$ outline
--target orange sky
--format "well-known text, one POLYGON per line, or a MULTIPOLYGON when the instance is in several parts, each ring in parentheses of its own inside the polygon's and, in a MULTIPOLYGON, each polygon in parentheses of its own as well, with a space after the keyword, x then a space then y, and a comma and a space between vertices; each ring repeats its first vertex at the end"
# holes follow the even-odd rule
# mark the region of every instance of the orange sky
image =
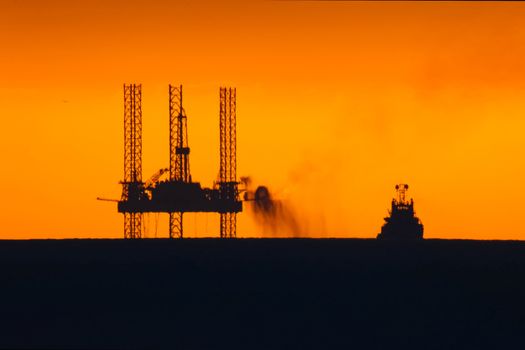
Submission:
MULTIPOLYGON (((3 203, 0 210, 1 238, 122 237, 122 219, 114 204, 95 201, 96 196, 120 198, 123 171, 123 108, 122 85, 126 81, 143 83, 144 139, 144 179, 168 164, 167 84, 183 84, 187 114, 193 178, 210 187, 218 172, 218 86, 237 86, 238 120, 238 176, 251 175, 257 183, 269 185, 298 214, 306 236, 335 237, 374 237, 379 231, 397 183, 408 183, 428 238, 525 239, 525 224, 521 213, 525 191, 525 137, 525 3, 377 2, 250 1, 244 2, 176 1, 6 1, 0 1, 0 84, 3 203)), ((218 236, 218 216, 211 213, 185 216, 187 236, 218 236)), ((262 236, 263 232, 248 211, 239 216, 238 237, 262 236)), ((167 235, 166 215, 159 216, 158 236, 167 235)), ((148 236, 154 235, 156 214, 149 215, 148 236)))

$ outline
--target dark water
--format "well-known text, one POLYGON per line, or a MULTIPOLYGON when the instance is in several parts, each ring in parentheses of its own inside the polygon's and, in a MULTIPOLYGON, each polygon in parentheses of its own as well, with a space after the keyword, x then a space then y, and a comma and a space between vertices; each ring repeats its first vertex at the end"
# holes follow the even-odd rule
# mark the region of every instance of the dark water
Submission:
POLYGON ((525 242, 457 241, 432 240, 410 243, 381 242, 372 240, 244 239, 234 240, 194 239, 181 241, 155 240, 129 241, 113 240, 0 241, 0 348, 81 348, 260 349, 412 348, 429 349, 481 348, 520 349, 525 347, 525 242))

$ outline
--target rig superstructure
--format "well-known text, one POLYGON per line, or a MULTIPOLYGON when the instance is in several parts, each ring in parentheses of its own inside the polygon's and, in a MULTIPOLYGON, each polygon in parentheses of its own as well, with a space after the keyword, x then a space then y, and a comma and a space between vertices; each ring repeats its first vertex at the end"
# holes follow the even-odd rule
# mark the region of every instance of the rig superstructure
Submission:
POLYGON ((169 238, 183 238, 183 213, 188 212, 216 212, 220 214, 220 237, 229 238, 236 238, 236 214, 242 211, 242 207, 236 175, 236 88, 220 88, 220 162, 219 177, 212 188, 203 188, 200 183, 192 181, 189 159, 190 149, 188 144, 187 127, 187 117, 182 104, 182 85, 178 86, 169 85, 169 143, 170 151, 169 168, 162 168, 144 183, 142 179, 142 86, 138 84, 124 84, 124 178, 122 182, 122 196, 118 203, 118 211, 124 215, 124 238, 133 239, 142 237, 142 217, 144 212, 169 213, 169 238), (164 181, 159 181, 162 175, 169 172, 169 178, 164 181))
POLYGON ((395 186, 397 194, 397 198, 392 199, 391 208, 388 217, 384 218, 385 222, 381 229, 381 233, 378 234, 377 239, 393 239, 412 240, 423 239, 423 231, 424 227, 419 218, 415 216, 414 205, 413 199, 407 200, 406 195, 408 188, 408 184, 400 184, 395 186))

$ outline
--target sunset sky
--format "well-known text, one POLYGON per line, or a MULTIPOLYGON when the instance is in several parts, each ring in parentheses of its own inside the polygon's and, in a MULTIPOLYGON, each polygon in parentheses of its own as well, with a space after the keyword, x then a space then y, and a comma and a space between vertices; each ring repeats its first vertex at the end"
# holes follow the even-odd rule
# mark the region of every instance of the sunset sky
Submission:
MULTIPOLYGON (((396 183, 408 183, 427 238, 525 239, 525 136, 525 3, 461 2, 231 1, 82 0, 74 1, 0 0, 0 84, 2 169, 1 238, 39 238, 122 237, 123 217, 117 213, 116 203, 97 202, 95 197, 120 198, 123 173, 123 82, 143 84, 143 178, 148 178, 158 169, 168 166, 168 84, 183 84, 189 134, 192 179, 210 187, 217 177, 219 162, 219 86, 237 87, 238 176, 251 176, 256 184, 267 184, 300 220, 303 237, 376 237, 387 213, 396 183)), ((218 214, 189 214, 184 217, 186 236, 218 236, 218 214)), ((248 206, 238 218, 238 237, 272 236, 254 221, 248 206)), ((167 215, 159 215, 157 236, 167 236, 167 215)), ((149 237, 154 236, 157 214, 146 216, 149 237)))

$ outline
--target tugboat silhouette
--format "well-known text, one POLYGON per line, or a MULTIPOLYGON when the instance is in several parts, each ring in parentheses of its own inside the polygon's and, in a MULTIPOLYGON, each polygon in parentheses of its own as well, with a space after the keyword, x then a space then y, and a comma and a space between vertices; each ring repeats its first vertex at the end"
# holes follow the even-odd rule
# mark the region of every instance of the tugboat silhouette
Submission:
POLYGON ((384 217, 385 222, 381 229, 381 233, 378 234, 377 239, 408 240, 416 240, 423 239, 423 225, 420 220, 420 219, 415 216, 413 199, 407 200, 406 195, 408 188, 408 184, 400 184, 395 186, 397 197, 392 200, 391 210, 389 212, 390 216, 385 218, 384 217))

